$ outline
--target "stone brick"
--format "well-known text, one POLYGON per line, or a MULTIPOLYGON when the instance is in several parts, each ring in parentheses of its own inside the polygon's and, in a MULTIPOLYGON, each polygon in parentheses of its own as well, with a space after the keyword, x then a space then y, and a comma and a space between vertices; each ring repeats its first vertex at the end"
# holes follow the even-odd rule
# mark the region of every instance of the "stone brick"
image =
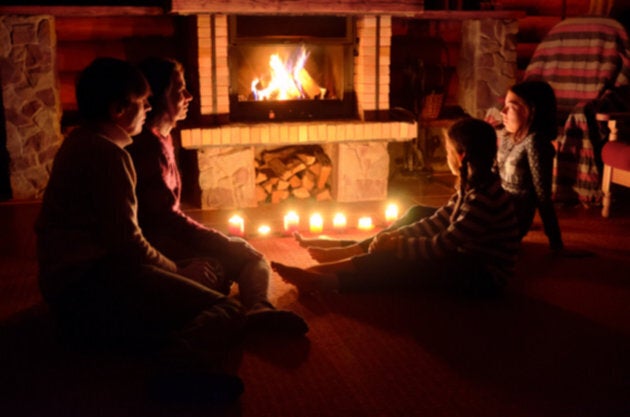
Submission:
POLYGON ((27 118, 32 118, 34 114, 38 111, 43 107, 43 103, 41 101, 37 100, 30 100, 22 106, 21 110, 21 114, 27 118))
POLYGON ((41 100, 44 105, 52 107, 56 105, 57 104, 56 93, 54 89, 55 88, 50 87, 43 90, 41 90, 36 93, 36 97, 40 100, 41 100))
POLYGON ((35 24, 31 23, 26 23, 22 24, 17 24, 13 26, 12 35, 12 43, 15 45, 23 45, 31 43, 37 43, 38 39, 35 24))
POLYGON ((51 45, 56 43, 53 38, 53 31, 51 31, 51 20, 47 18, 44 18, 39 22, 37 30, 38 42, 43 45, 51 45))

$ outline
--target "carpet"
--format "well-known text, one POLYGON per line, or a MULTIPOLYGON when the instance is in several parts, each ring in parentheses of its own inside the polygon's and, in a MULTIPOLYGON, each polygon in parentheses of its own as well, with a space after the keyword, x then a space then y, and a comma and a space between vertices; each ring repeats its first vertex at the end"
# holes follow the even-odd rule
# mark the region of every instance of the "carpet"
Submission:
MULTIPOLYGON (((492 299, 469 299, 437 293, 335 294, 300 295, 274 273, 270 285, 271 298, 279 307, 296 311, 308 321, 311 331, 301 339, 261 338, 247 339, 233 351, 231 359, 246 389, 238 403, 227 406, 163 402, 148 395, 146 387, 153 370, 143 358, 75 351, 60 343, 52 320, 37 293, 32 252, 23 258, 4 259, 1 274, 3 319, 0 323, 0 412, 12 416, 131 416, 358 417, 477 417, 618 417, 630 415, 630 283, 626 274, 630 266, 630 220, 623 218, 605 220, 579 210, 562 212, 560 220, 567 248, 590 252, 590 256, 571 258, 551 256, 539 221, 525 238, 516 276, 504 296, 492 299)), ((278 237, 249 239, 268 259, 305 267, 314 263, 292 238, 278 237)))

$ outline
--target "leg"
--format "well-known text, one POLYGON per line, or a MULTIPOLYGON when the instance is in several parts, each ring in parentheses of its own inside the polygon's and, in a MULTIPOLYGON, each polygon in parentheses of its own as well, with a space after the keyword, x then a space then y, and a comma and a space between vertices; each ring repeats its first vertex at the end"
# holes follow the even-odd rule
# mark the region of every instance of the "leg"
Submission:
POLYGON ((189 333, 212 342, 226 338, 228 333, 236 332, 242 323, 242 314, 240 307, 221 294, 200 285, 182 276, 151 266, 132 267, 102 262, 87 272, 81 282, 66 292, 64 296, 54 302, 73 341, 99 345, 126 343, 149 346, 164 342, 189 328, 197 319, 197 332, 189 333))
POLYGON ((329 263, 318 265, 305 269, 289 266, 276 262, 271 263, 272 268, 280 275, 283 280, 297 287, 302 292, 325 291, 335 290, 339 288, 338 273, 343 272, 353 272, 354 268, 351 260, 345 260, 337 262, 329 263))
MULTIPOLYGON (((317 239, 309 240, 309 242, 318 241, 317 246, 310 242, 308 246, 303 244, 305 240, 299 236, 300 240, 296 237, 302 246, 307 248, 310 255, 313 259, 319 262, 333 262, 359 255, 367 253, 369 246, 375 237, 372 236, 359 242, 345 241, 330 241, 339 244, 336 246, 325 244, 326 240, 322 239, 317 239)), ((398 219, 383 231, 390 231, 411 224, 431 215, 436 211, 437 208, 419 205, 411 207, 403 216, 398 219)))
POLYGON ((357 242, 353 240, 347 240, 324 238, 306 238, 302 236, 299 232, 294 232, 293 235, 296 240, 300 245, 301 247, 308 248, 330 248, 347 246, 357 242))
POLYGON ((288 335, 304 335, 308 330, 308 325, 300 316, 290 311, 276 309, 269 299, 268 294, 269 281, 271 273, 268 262, 245 241, 241 239, 234 239, 230 245, 230 259, 236 262, 229 262, 229 269, 234 271, 239 270, 235 280, 239 287, 239 295, 246 312, 246 329, 250 331, 262 331, 287 334, 288 335), (251 255, 255 252, 256 256, 251 255))

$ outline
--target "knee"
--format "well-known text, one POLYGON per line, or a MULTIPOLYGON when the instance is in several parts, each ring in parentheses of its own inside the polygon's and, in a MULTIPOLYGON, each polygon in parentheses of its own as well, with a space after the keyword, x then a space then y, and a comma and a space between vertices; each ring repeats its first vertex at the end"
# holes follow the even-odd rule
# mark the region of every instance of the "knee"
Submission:
POLYGON ((416 205, 409 208, 407 212, 405 213, 404 217, 409 219, 411 221, 417 221, 423 218, 427 217, 431 215, 435 212, 435 208, 420 205, 416 205))

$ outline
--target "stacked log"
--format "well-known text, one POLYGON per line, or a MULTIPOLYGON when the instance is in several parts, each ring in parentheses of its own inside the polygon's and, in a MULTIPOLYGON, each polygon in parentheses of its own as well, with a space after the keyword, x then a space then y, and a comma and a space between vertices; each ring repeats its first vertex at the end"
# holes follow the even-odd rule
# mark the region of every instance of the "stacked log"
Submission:
POLYGON ((332 200, 329 181, 332 170, 331 159, 319 145, 304 145, 302 146, 289 146, 261 152, 260 157, 255 160, 256 170, 256 199, 258 204, 269 203, 277 203, 290 198, 304 199, 313 198, 318 201, 332 200))

